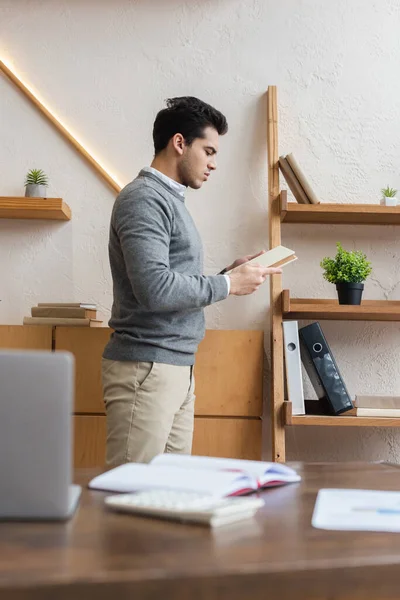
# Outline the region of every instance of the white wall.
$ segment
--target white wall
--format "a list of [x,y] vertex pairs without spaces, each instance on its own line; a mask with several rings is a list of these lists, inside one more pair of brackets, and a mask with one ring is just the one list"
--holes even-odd
[[[400,44],[400,3],[396,0],[283,0],[113,0],[0,0],[0,56],[13,63],[18,72],[124,184],[152,159],[151,127],[156,113],[168,96],[197,95],[226,113],[231,131],[221,142],[219,169],[201,191],[188,192],[188,205],[200,229],[205,245],[206,273],[213,273],[237,257],[267,246],[266,89],[270,83],[278,85],[280,153],[294,152],[323,202],[377,202],[380,188],[387,184],[400,188],[400,86],[398,79]],[[73,221],[66,223],[0,220],[0,322],[18,324],[37,301],[94,301],[107,318],[112,300],[107,251],[108,225],[114,194],[5,78],[0,76],[0,149],[1,195],[22,195],[24,176],[29,167],[43,168],[50,176],[49,196],[62,196],[73,210]],[[399,292],[398,228],[286,225],[282,242],[296,250],[300,260],[285,270],[284,284],[296,296],[335,296],[335,288],[323,281],[319,261],[323,256],[334,253],[337,239],[346,247],[363,249],[373,262],[374,272],[366,286],[365,298],[398,298]],[[326,322],[322,324],[352,396],[357,392],[399,393],[400,325]],[[324,459],[396,458],[400,454],[397,430],[292,428],[288,430],[289,458]],[[268,328],[268,286],[250,298],[231,298],[206,310],[209,328]]]

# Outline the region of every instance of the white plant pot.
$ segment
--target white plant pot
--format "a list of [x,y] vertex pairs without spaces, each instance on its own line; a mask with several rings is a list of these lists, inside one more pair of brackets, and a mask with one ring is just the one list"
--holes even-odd
[[25,186],[25,197],[40,197],[45,198],[47,194],[46,187],[45,185],[33,184],[29,184]]
[[397,199],[397,197],[388,197],[384,196],[381,202],[382,205],[389,206],[395,206],[398,204]]

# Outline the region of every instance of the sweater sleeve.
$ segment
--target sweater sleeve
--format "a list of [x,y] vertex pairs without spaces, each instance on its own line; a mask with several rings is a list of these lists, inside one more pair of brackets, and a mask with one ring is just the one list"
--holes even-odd
[[174,311],[196,309],[225,299],[228,295],[228,286],[224,275],[205,276],[201,275],[185,275],[170,269],[169,258],[169,247],[173,223],[173,213],[168,204],[155,193],[137,197],[133,200],[128,197],[119,203],[113,214],[113,226],[118,236],[132,290],[138,302],[147,309],[153,311]]

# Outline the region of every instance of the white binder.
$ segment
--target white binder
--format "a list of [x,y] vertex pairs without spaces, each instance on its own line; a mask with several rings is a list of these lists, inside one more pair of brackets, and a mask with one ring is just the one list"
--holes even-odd
[[300,347],[298,331],[298,321],[282,321],[283,332],[285,364],[286,382],[288,399],[292,404],[292,415],[298,415],[305,414],[305,410],[301,362]]

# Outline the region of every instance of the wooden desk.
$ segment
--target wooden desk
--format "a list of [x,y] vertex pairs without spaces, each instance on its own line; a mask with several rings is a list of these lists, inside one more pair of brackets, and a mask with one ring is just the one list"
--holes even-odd
[[[400,536],[395,534],[356,532],[331,532],[313,529],[310,522],[317,491],[321,487],[355,487],[377,489],[400,490],[400,469],[382,465],[362,463],[322,463],[316,464],[294,465],[304,477],[301,483],[264,492],[266,504],[254,521],[225,527],[213,531],[196,525],[183,525],[105,512],[102,505],[103,493],[85,490],[77,513],[68,524],[0,524],[0,598],[10,600],[106,599],[119,600],[198,600],[202,599],[259,600],[374,599],[394,599],[400,596]],[[83,484],[95,471],[76,473],[76,480]]]

